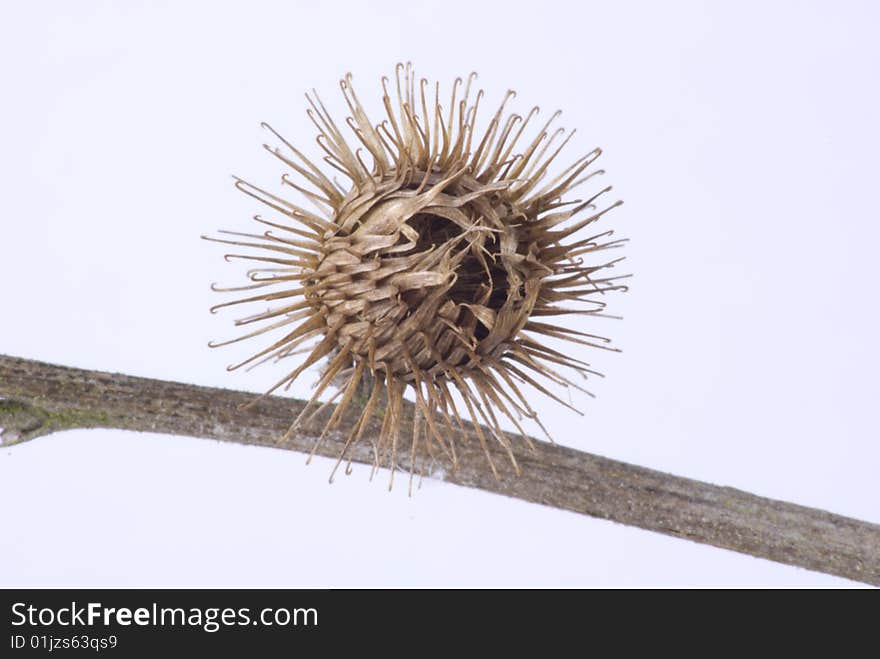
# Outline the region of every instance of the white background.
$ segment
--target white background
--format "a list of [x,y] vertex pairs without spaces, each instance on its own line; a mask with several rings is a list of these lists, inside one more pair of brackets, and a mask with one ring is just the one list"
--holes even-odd
[[[258,127],[264,119],[312,153],[314,130],[304,114],[304,92],[315,86],[337,118],[344,114],[336,80],[351,70],[362,100],[376,108],[380,78],[402,59],[444,85],[475,68],[491,106],[508,86],[518,89],[517,110],[563,108],[563,124],[578,128],[569,157],[602,145],[605,179],[627,203],[608,216],[609,224],[633,240],[626,249],[633,290],[612,302],[625,319],[589,326],[614,338],[622,354],[586,354],[608,377],[594,384],[598,399],[577,398],[586,418],[542,402],[540,409],[559,443],[642,465],[879,523],[877,403],[880,323],[877,318],[878,250],[878,12],[876,3],[432,2],[6,3],[0,26],[3,90],[0,108],[0,352],[82,367],[258,391],[281,375],[269,365],[245,375],[224,372],[237,353],[208,350],[207,340],[231,336],[232,316],[209,316],[210,282],[236,283],[238,271],[221,260],[222,248],[198,239],[220,228],[249,231],[257,205],[231,187],[233,172],[278,191],[281,168],[259,145],[271,137]],[[257,586],[524,585],[571,586],[844,586],[842,580],[431,480],[410,499],[404,488],[368,482],[365,469],[327,485],[330,460],[317,459],[307,468],[301,455],[203,440],[107,431],[75,431],[0,451],[0,585],[250,585]],[[293,392],[308,394],[308,377]]]

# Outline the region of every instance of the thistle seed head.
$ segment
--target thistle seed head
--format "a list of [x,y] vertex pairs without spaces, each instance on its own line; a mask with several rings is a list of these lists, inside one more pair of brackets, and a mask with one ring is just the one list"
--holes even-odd
[[454,81],[445,109],[439,87],[416,79],[409,64],[396,66],[395,94],[388,93],[389,79],[382,78],[384,120],[373,125],[355,94],[350,73],[339,83],[351,114],[345,119],[354,139],[347,140],[316,94],[306,95],[325,163],[336,172],[321,169],[267,125],[279,145],[265,148],[290,170],[281,178],[312,210],[239,179],[235,186],[272,210],[272,219],[254,216],[266,231],[210,239],[255,251],[228,256],[255,261],[248,285],[216,290],[249,292],[244,296],[211,309],[244,303],[273,304],[268,310],[236,321],[238,325],[257,324],[257,329],[226,343],[274,334],[255,355],[232,368],[305,354],[268,393],[289,385],[308,367],[328,357],[309,405],[290,427],[292,433],[328,387],[335,387],[338,402],[318,443],[336,426],[362,386],[362,417],[348,436],[340,461],[360,438],[373,413],[384,406],[385,414],[379,438],[373,443],[374,465],[395,468],[404,394],[412,391],[415,417],[410,472],[441,455],[455,467],[455,444],[467,436],[461,419],[470,418],[494,473],[488,442],[499,441],[517,467],[500,419],[507,419],[526,437],[519,422],[525,417],[538,422],[527,395],[536,390],[571,408],[548,387],[580,388],[564,371],[583,376],[593,372],[588,364],[545,344],[547,337],[610,350],[609,340],[555,323],[571,314],[603,315],[606,294],[626,287],[606,272],[622,259],[604,260],[601,254],[626,242],[593,227],[616,203],[596,208],[610,186],[575,200],[566,196],[600,172],[590,168],[601,152],[598,148],[552,174],[549,168],[574,133],[552,128],[558,112],[533,133],[538,107],[523,116],[505,111],[515,92],[508,92],[481,135],[474,130],[484,92],[471,89],[476,74]]

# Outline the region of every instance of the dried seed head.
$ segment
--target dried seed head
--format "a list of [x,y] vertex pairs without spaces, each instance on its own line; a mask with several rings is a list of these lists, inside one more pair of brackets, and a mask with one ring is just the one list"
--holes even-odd
[[[325,162],[348,179],[340,185],[268,126],[283,147],[265,147],[296,175],[281,177],[317,210],[309,210],[239,179],[235,186],[285,218],[254,220],[271,228],[260,234],[231,233],[239,238],[211,240],[259,250],[255,255],[226,255],[253,260],[262,266],[249,272],[251,284],[223,291],[257,291],[213,309],[240,303],[276,303],[270,310],[242,319],[237,324],[263,323],[258,329],[232,341],[277,332],[280,336],[239,366],[304,354],[308,355],[267,393],[291,384],[304,370],[325,357],[329,358],[309,405],[293,424],[292,433],[328,386],[336,386],[339,401],[321,437],[332,431],[364,382],[368,384],[361,418],[348,437],[340,462],[380,406],[386,410],[380,436],[374,444],[375,465],[395,467],[404,393],[413,392],[416,414],[410,468],[443,455],[455,466],[455,443],[465,436],[461,419],[470,417],[495,474],[487,442],[500,441],[517,467],[499,420],[506,417],[519,429],[523,416],[538,421],[526,394],[530,387],[570,407],[544,385],[581,388],[560,372],[560,366],[586,377],[590,365],[541,343],[544,336],[610,350],[608,340],[548,322],[553,317],[576,313],[599,315],[605,310],[604,294],[626,288],[604,272],[621,260],[589,262],[594,256],[625,242],[612,238],[613,230],[584,232],[620,201],[597,211],[596,202],[610,186],[582,200],[563,197],[602,170],[587,171],[601,152],[598,148],[551,177],[549,167],[573,133],[551,128],[558,111],[528,140],[524,136],[539,111],[536,107],[524,117],[504,111],[514,93],[509,91],[481,136],[474,131],[483,91],[471,92],[475,75],[454,81],[446,110],[441,105],[439,83],[431,90],[426,80],[416,81],[410,66],[397,65],[395,99],[382,81],[386,118],[376,126],[369,121],[347,75],[339,84],[352,115],[346,120],[360,146],[348,143],[316,94],[307,97]],[[490,428],[491,437],[479,430],[480,423]]]

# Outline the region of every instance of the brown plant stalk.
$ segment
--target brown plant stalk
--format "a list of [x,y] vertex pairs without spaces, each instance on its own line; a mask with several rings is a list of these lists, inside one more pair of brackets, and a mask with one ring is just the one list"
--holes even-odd
[[[499,459],[500,481],[486,468],[482,448],[473,438],[461,443],[456,469],[425,475],[457,484],[616,522],[791,565],[880,586],[880,525],[640,467],[560,446],[543,444],[537,453],[520,444],[512,447],[522,472],[517,478],[509,462]],[[241,409],[255,397],[249,393],[65,367],[0,354],[0,426],[4,445],[18,444],[58,431],[76,428],[112,428],[190,436],[309,452],[334,408],[330,405],[317,417],[278,443],[277,439],[289,425],[291,412],[299,413],[307,402],[268,396],[249,409]],[[363,402],[356,400],[341,416],[337,429],[328,434],[316,453],[335,459],[363,413]],[[370,444],[378,439],[382,424],[374,414],[363,430],[365,441],[351,448],[349,455],[353,462],[375,464]],[[413,405],[401,406],[401,442],[397,469],[407,472],[410,465]],[[507,450],[498,442],[488,445],[494,457],[503,458]]]

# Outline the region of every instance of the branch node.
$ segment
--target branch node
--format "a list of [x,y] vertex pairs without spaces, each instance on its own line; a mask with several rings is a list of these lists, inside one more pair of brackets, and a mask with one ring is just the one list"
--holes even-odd
[[41,409],[24,401],[13,399],[0,399],[0,445],[9,446],[25,442],[52,433],[53,429],[50,423],[50,415]]

